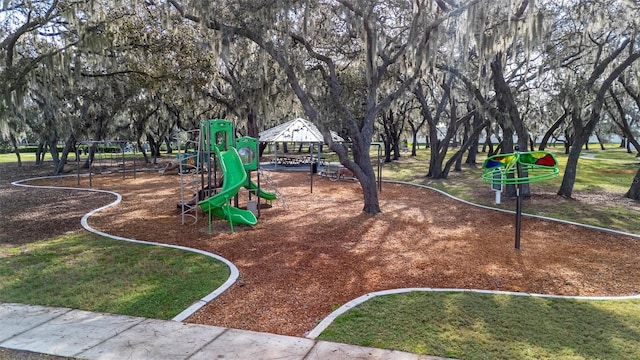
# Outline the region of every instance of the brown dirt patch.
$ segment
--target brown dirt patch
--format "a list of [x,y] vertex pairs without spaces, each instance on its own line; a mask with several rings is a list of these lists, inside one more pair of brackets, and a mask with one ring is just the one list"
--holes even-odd
[[[233,287],[189,318],[189,322],[299,336],[310,330],[336,307],[368,292],[405,287],[471,288],[569,295],[626,295],[640,293],[640,240],[553,222],[524,218],[522,225],[522,249],[514,250],[514,216],[463,204],[432,191],[404,185],[384,184],[380,199],[383,213],[375,216],[363,215],[360,184],[315,177],[313,190],[310,194],[308,173],[271,173],[288,207],[276,201],[271,209],[264,209],[257,225],[253,228],[240,226],[231,235],[228,223],[216,220],[209,235],[206,218],[201,217],[196,225],[182,225],[176,205],[180,197],[179,176],[147,172],[123,179],[121,175],[103,175],[94,178],[93,187],[116,191],[124,195],[122,204],[90,218],[90,224],[103,231],[125,237],[192,247],[219,254],[233,262],[240,271],[240,279]],[[77,230],[79,214],[109,201],[109,196],[70,191],[10,188],[3,179],[0,194],[3,204],[11,203],[12,210],[2,209],[1,242],[29,241],[40,231],[47,233]],[[47,180],[47,184],[76,186],[76,178]],[[60,214],[75,221],[61,221]],[[23,223],[37,225],[36,231]]]

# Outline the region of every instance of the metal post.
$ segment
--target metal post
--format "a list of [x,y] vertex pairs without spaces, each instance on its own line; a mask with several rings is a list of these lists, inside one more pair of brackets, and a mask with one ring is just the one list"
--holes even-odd
[[522,201],[522,199],[520,193],[520,184],[518,184],[516,190],[516,196],[517,200],[516,207],[516,221],[515,228],[516,226],[515,233],[515,247],[516,249],[520,249],[520,245],[521,223]]
[[126,143],[122,143],[122,141],[120,144],[122,152],[122,163],[123,179],[127,178],[126,177],[126,164],[125,151]]
[[[521,187],[520,180],[522,177],[522,170],[520,162],[516,158],[517,179],[518,177],[516,188],[516,212],[515,235],[515,248],[520,250],[521,221],[522,207]],[[518,146],[516,146],[516,151],[518,151]]]
[[136,177],[136,158],[137,154],[136,150],[136,146],[132,146],[133,152],[133,174],[134,180]]
[[312,143],[309,144],[310,148],[310,152],[309,150],[310,156],[310,192],[313,193],[313,175],[314,177],[313,169],[313,165],[314,163],[313,158],[314,152],[313,154],[314,146]]
[[381,155],[382,149],[380,144],[378,144],[378,156],[377,160],[378,178],[378,189],[380,193],[382,190],[382,170]]
[[[258,168],[257,175],[257,185],[258,189],[257,198],[257,207],[258,219],[261,215],[261,201],[260,194],[261,184],[260,175],[260,171]],[[266,199],[265,202],[266,204]]]
[[77,176],[77,184],[79,187],[80,183],[80,157],[79,155],[80,151],[78,151],[79,149],[79,144],[80,143],[76,142],[76,158]]

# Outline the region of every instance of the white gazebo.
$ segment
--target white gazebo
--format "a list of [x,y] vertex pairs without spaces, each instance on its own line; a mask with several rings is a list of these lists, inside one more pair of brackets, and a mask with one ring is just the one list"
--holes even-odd
[[[305,143],[320,144],[324,143],[323,135],[317,127],[310,121],[300,118],[294,119],[259,133],[259,142],[286,142]],[[345,141],[336,132],[332,131],[331,132],[332,141],[340,142]]]
[[[271,143],[282,142],[317,144],[319,145],[324,143],[324,139],[322,134],[318,128],[310,121],[301,118],[297,118],[263,131],[259,133],[259,141]],[[336,132],[332,131],[331,132],[332,141],[341,142],[345,141]],[[274,152],[274,163],[277,164],[278,158],[277,145]],[[318,160],[321,156],[320,150],[322,148],[318,145]]]

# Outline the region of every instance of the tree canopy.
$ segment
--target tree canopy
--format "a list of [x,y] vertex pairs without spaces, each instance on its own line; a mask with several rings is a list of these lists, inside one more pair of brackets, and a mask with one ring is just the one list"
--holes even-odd
[[[0,134],[17,152],[19,141],[38,142],[51,150],[57,171],[62,171],[66,153],[58,154],[56,144],[88,140],[124,139],[151,144],[152,154],[177,131],[196,128],[201,120],[222,116],[234,120],[240,133],[255,136],[259,131],[295,116],[303,116],[321,127],[328,145],[357,177],[363,189],[364,211],[373,214],[380,211],[369,149],[373,141],[384,140],[388,152],[398,150],[401,137],[409,138],[425,130],[432,153],[424,174],[445,179],[452,168],[459,170],[465,151],[468,163],[474,163],[480,137],[501,140],[491,151],[513,151],[515,143],[523,150],[555,140],[563,140],[570,157],[558,195],[571,197],[578,157],[591,136],[619,135],[637,145],[640,40],[637,35],[639,0],[576,1],[528,0],[362,0],[291,1],[287,0],[232,0],[209,2],[190,0],[111,1],[101,0],[6,0],[0,12]],[[331,129],[343,132],[350,143],[333,143],[329,133]],[[460,145],[446,163],[451,144]]]

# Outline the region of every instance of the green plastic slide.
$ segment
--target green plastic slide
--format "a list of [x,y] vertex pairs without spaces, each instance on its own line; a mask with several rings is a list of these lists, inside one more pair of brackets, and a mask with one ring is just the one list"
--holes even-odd
[[226,220],[230,222],[233,230],[233,224],[240,224],[254,226],[257,222],[255,215],[250,211],[237,208],[229,205],[229,201],[235,196],[240,188],[247,183],[247,175],[238,152],[235,148],[229,148],[229,150],[221,152],[215,145],[213,149],[220,163],[224,178],[223,185],[220,192],[198,203],[202,210],[215,216]]
[[[258,196],[264,199],[269,200],[274,200],[277,198],[276,194],[259,189]],[[248,181],[248,185],[245,184],[245,188],[252,191],[258,189],[258,187],[256,183],[250,179]]]

